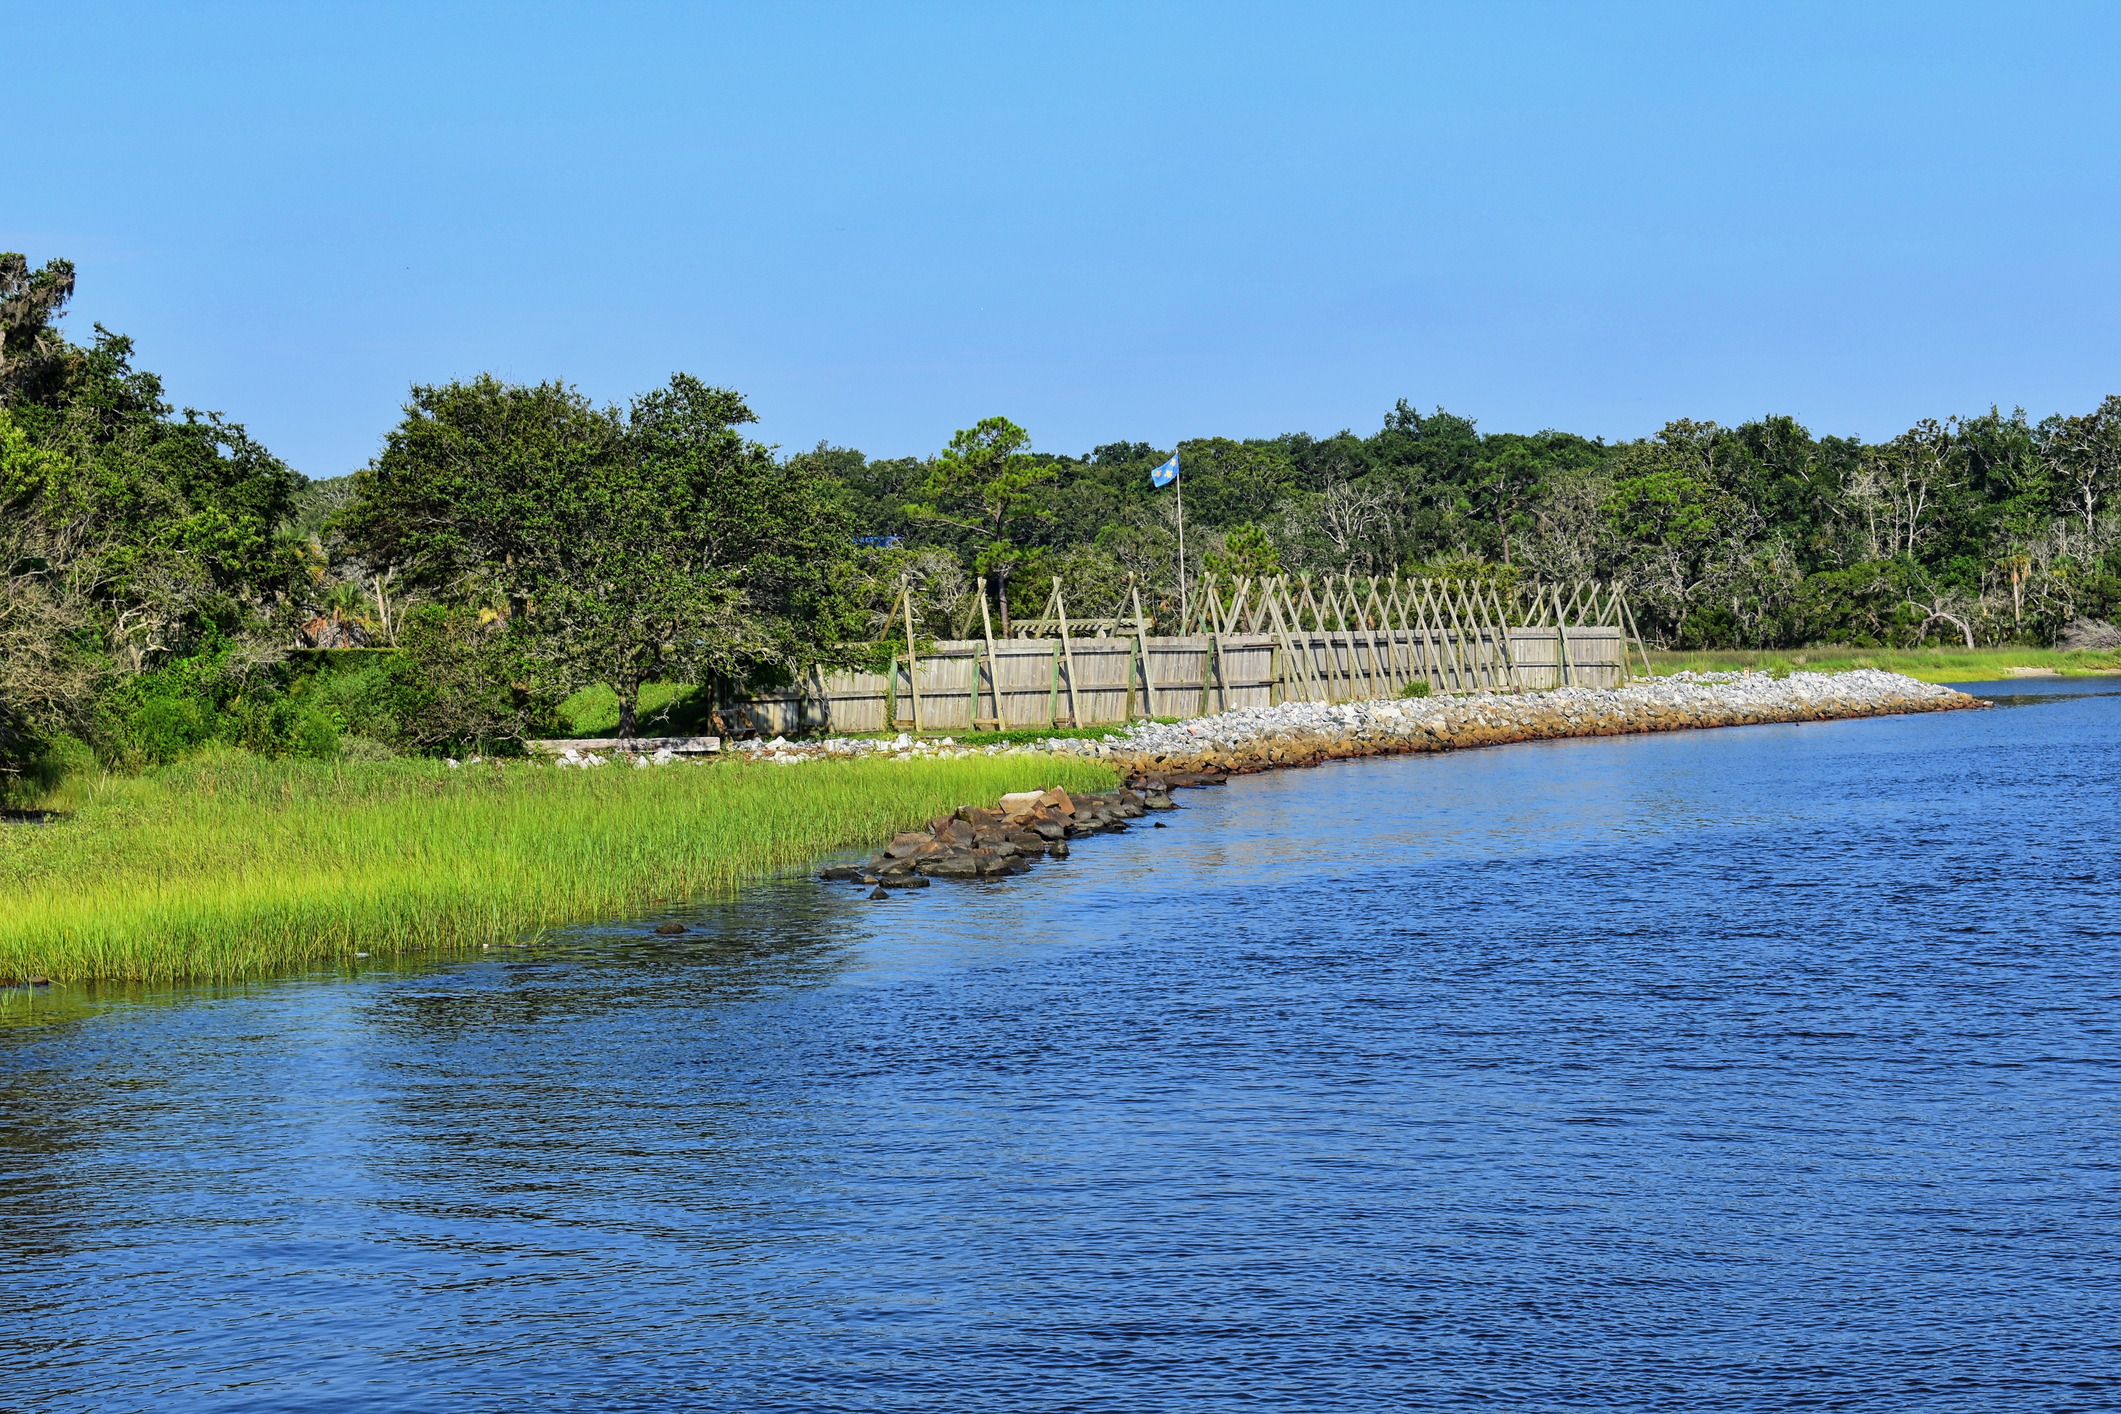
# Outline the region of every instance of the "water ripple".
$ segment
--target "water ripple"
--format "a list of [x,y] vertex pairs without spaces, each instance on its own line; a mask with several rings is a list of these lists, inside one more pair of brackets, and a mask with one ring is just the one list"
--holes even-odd
[[2121,1401],[2117,925],[2112,793],[2121,705],[2071,684],[2009,684],[2043,709],[1557,743],[1257,777],[1189,796],[1170,829],[1099,840],[1006,885],[933,889],[885,904],[795,881],[692,913],[683,939],[612,924],[507,956],[230,988],[129,996],[0,1041],[0,1204],[10,1408],[33,1410],[1197,1409],[2093,1409]]

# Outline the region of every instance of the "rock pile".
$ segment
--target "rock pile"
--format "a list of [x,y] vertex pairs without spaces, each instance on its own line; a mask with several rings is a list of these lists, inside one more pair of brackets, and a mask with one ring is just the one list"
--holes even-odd
[[981,748],[967,747],[946,736],[940,740],[918,739],[902,731],[895,740],[836,737],[813,741],[791,742],[779,735],[768,742],[757,738],[732,744],[730,752],[743,754],[753,761],[785,765],[801,764],[815,760],[871,756],[905,760],[944,757],[967,757],[979,752],[990,755],[1016,749],[992,745]]
[[887,889],[927,887],[930,879],[969,879],[1003,877],[1027,872],[1037,857],[1067,858],[1071,840],[1098,833],[1125,830],[1129,821],[1175,807],[1168,793],[1171,782],[1158,778],[1140,791],[1129,789],[1072,796],[1061,788],[1004,795],[995,808],[961,807],[952,814],[929,821],[925,829],[900,832],[880,854],[862,865],[831,866],[820,873],[822,879]]
[[[636,768],[660,767],[683,762],[685,758],[665,747],[652,753],[640,752],[636,753],[614,752],[610,758],[592,751],[584,752],[569,748],[559,753],[553,762],[558,769],[593,769],[604,766],[613,760],[628,761]],[[474,757],[469,764],[477,764],[479,759]],[[451,760],[450,765],[454,767],[457,763]]]
[[1069,743],[1114,758],[1133,778],[1174,771],[1251,772],[1370,755],[1449,750],[1535,740],[1838,719],[1971,708],[1986,704],[1957,690],[1882,671],[1862,670],[1835,674],[1681,673],[1616,689],[1568,688],[1536,693],[1482,693],[1446,699],[1376,700],[1334,704],[1292,702],[1171,724],[1139,724],[1102,743]]

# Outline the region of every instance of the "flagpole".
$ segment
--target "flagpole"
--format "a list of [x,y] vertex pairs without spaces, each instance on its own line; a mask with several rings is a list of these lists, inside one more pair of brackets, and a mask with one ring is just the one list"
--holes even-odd
[[1188,620],[1188,600],[1184,532],[1182,464],[1174,468],[1174,480],[1177,486],[1178,533],[1179,541],[1179,585],[1181,593],[1181,609],[1180,632],[1185,633]]

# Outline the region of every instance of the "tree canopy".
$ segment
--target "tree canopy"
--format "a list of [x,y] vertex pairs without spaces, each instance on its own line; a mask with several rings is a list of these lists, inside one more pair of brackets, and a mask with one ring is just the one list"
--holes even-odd
[[[783,681],[816,665],[854,660],[899,604],[911,604],[918,634],[965,636],[995,607],[1001,620],[1037,613],[1055,577],[1080,618],[1130,612],[1134,595],[1168,622],[1180,577],[1430,573],[1482,579],[1596,579],[1622,586],[1649,641],[1682,647],[1910,644],[1930,638],[2048,641],[2121,611],[2121,395],[2039,419],[1998,407],[1927,418],[1878,440],[1814,431],[1786,414],[1730,425],[1680,418],[1643,437],[1614,442],[1559,430],[1487,431],[1465,416],[1399,399],[1372,432],[1106,441],[1077,456],[1035,449],[1031,431],[1002,415],[981,418],[929,454],[879,458],[826,442],[786,456],[745,436],[754,414],[739,394],[682,373],[622,404],[599,405],[562,381],[511,383],[490,375],[415,387],[369,465],[310,481],[223,413],[174,407],[127,337],[98,326],[78,343],[62,327],[78,278],[72,263],[0,252],[0,785],[71,734],[114,763],[162,761],[213,738],[264,750],[330,752],[341,737],[425,750],[495,743],[554,728],[554,706],[570,689],[607,682],[629,733],[645,681]],[[394,647],[389,665],[315,673],[304,648]],[[1152,488],[1149,472],[1178,452],[1188,526],[1181,565],[1175,494]]]
[[788,675],[837,656],[846,630],[837,592],[853,560],[852,525],[839,488],[813,460],[782,464],[735,429],[756,419],[738,394],[679,373],[666,386],[635,398],[629,410],[601,408],[562,384],[510,385],[490,377],[416,390],[375,464],[355,475],[352,502],[337,521],[350,546],[370,565],[388,566],[440,599],[479,603],[509,623],[529,657],[562,690],[604,681],[618,694],[621,735],[632,735],[640,684],[661,677]]

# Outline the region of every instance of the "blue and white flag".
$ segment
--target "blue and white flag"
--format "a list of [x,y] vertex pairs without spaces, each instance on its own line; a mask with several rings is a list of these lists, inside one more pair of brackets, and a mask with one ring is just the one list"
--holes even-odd
[[1167,461],[1152,471],[1152,483],[1154,487],[1161,488],[1177,479],[1180,467],[1178,454],[1174,453]]

